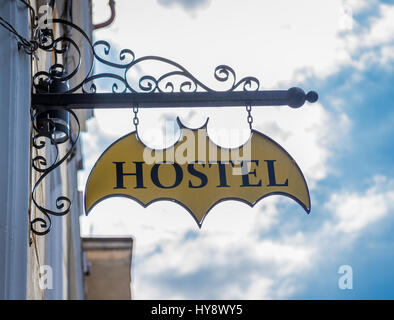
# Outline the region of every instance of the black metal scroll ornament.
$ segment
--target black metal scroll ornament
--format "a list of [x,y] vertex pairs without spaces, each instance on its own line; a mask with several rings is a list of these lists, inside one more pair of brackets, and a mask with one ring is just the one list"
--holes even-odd
[[[158,92],[162,93],[183,92],[195,92],[199,91],[212,92],[217,92],[200,81],[181,65],[171,60],[162,57],[154,56],[146,56],[136,59],[133,51],[126,49],[121,50],[119,56],[120,61],[127,60],[127,55],[129,58],[127,63],[114,63],[99,56],[97,49],[101,46],[103,46],[104,55],[109,56],[111,48],[109,43],[101,40],[94,43],[93,48],[93,52],[96,59],[100,62],[110,67],[124,71],[122,75],[110,73],[102,73],[87,77],[83,83],[83,89],[85,93],[90,93],[86,89],[86,85],[94,80],[102,78],[112,78],[123,84],[123,90],[119,90],[119,85],[115,82],[112,86],[112,93],[124,93],[128,91],[132,93],[151,93]],[[260,85],[259,80],[254,77],[245,77],[238,81],[234,70],[230,67],[226,65],[218,65],[214,71],[214,76],[217,81],[229,83],[229,87],[224,91],[230,92],[241,88],[245,91],[257,91]],[[155,76],[147,74],[141,76],[134,82],[138,83],[138,87],[133,87],[128,78],[128,74],[144,62],[159,62],[174,69],[159,76]],[[90,88],[90,92],[96,92],[96,87],[93,83]],[[175,78],[181,79],[176,86]]]
[[[68,159],[74,152],[80,133],[80,126],[79,121],[75,113],[71,110],[66,110],[36,109],[33,104],[34,115],[32,113],[32,126],[34,131],[32,139],[32,145],[35,150],[42,150],[47,146],[54,149],[53,161],[49,160],[43,155],[37,155],[32,160],[32,168],[37,172],[41,174],[32,189],[32,200],[36,208],[41,212],[43,216],[34,218],[30,222],[30,231],[36,235],[46,235],[51,229],[52,224],[51,216],[63,216],[70,212],[71,208],[71,200],[65,196],[58,196],[55,202],[52,206],[57,209],[51,209],[43,205],[39,204],[37,197],[38,188],[46,177]],[[84,31],[77,26],[67,21],[58,19],[46,21],[44,25],[37,25],[33,31],[34,35],[33,41],[36,45],[37,51],[43,51],[51,54],[54,58],[54,63],[50,66],[48,71],[39,70],[33,76],[33,93],[70,93],[79,89],[82,85],[78,85],[70,90],[68,86],[69,80],[76,76],[81,66],[82,57],[80,48],[70,35],[72,28],[81,34],[88,42],[89,46],[93,49],[88,37]],[[78,64],[71,72],[67,72],[65,65],[58,61],[65,61],[66,56],[70,49],[76,50]],[[57,24],[62,25],[63,34],[55,38],[52,25]],[[59,152],[59,144],[68,143],[69,147],[65,154],[60,157]],[[69,122],[70,115],[75,121],[77,127],[74,134],[71,133]],[[88,74],[92,71],[93,62],[92,60],[88,68]],[[58,114],[66,123],[54,119]],[[58,133],[64,135],[59,139]]]
[[[55,204],[57,211],[46,208],[38,203],[36,196],[36,191],[43,181],[50,173],[61,165],[72,153],[75,148],[80,132],[80,125],[77,117],[72,110],[64,110],[74,118],[76,125],[77,123],[76,137],[74,137],[70,134],[65,141],[58,142],[54,136],[57,124],[51,118],[40,117],[41,115],[49,113],[46,109],[45,111],[37,111],[32,117],[32,122],[35,133],[32,139],[32,146],[37,150],[43,149],[49,140],[50,146],[54,148],[55,152],[54,161],[53,159],[49,165],[48,160],[44,155],[36,155],[32,160],[32,165],[33,169],[42,174],[35,183],[32,192],[32,201],[37,208],[45,217],[37,217],[31,220],[31,231],[37,235],[45,235],[51,230],[51,220],[50,216],[62,216],[70,212],[71,204],[71,200],[65,196],[58,196]],[[70,146],[65,155],[60,158],[59,155],[59,144],[63,143],[66,141],[70,141]]]
[[[200,81],[181,65],[171,60],[157,56],[144,56],[136,59],[133,50],[127,49],[121,50],[118,58],[120,62],[116,63],[108,60],[112,51],[109,43],[101,40],[92,44],[86,33],[80,28],[71,22],[60,19],[49,20],[48,25],[55,24],[61,24],[64,28],[79,32],[87,44],[87,48],[91,49],[92,57],[85,69],[88,71],[82,80],[64,93],[73,93],[80,89],[85,93],[96,93],[97,87],[93,81],[100,79],[112,79],[112,93],[119,93],[150,93],[159,92],[163,93],[176,92],[218,92]],[[68,81],[79,73],[82,63],[82,56],[80,48],[71,37],[64,35],[55,39],[51,28],[37,29],[36,34],[39,49],[55,53],[55,63],[46,71],[38,71],[33,77],[33,83],[36,93],[48,93],[42,86],[43,81],[53,81],[59,83]],[[232,68],[226,65],[218,65],[214,71],[214,76],[217,81],[228,84],[227,89],[221,91],[229,92],[241,89],[245,91],[257,91],[261,84],[256,77],[245,77],[237,81],[236,73]],[[140,67],[143,62],[156,62],[173,69],[159,76],[148,74],[141,75],[138,79],[131,79],[139,86],[134,86],[129,80],[132,72]],[[72,47],[77,54],[77,64],[73,70],[66,72],[66,67],[56,61],[57,55],[64,53]],[[118,71],[118,73],[105,72],[92,75],[93,62],[101,63]],[[104,57],[100,56],[99,51],[103,51]],[[178,83],[174,79],[178,79]]]

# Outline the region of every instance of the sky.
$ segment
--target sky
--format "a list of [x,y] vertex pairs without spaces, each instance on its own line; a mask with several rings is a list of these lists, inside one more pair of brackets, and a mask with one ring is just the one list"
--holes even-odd
[[[303,171],[310,190],[312,209],[309,216],[295,201],[281,196],[272,196],[262,200],[252,208],[241,202],[225,201],[212,208],[200,230],[192,217],[179,205],[166,201],[157,202],[146,208],[131,200],[123,198],[110,198],[98,204],[87,217],[81,217],[82,234],[86,236],[132,236],[135,240],[132,271],[132,290],[134,299],[394,299],[394,247],[392,232],[394,228],[394,89],[394,1],[358,0],[280,0],[276,1],[256,0],[233,1],[223,0],[116,0],[116,19],[110,27],[94,32],[95,40],[105,40],[111,43],[111,58],[117,60],[121,49],[132,49],[136,57],[158,55],[178,62],[204,83],[218,90],[223,90],[213,76],[214,67],[223,64],[231,66],[239,78],[252,75],[260,80],[260,90],[287,89],[294,86],[319,92],[319,102],[296,109],[285,107],[252,107],[253,128],[271,137],[289,152]],[[161,128],[178,117],[190,128],[200,127],[209,116],[208,132],[212,140],[223,147],[241,145],[247,138],[247,134],[227,142],[218,132],[248,131],[245,108],[235,108],[171,109],[140,110],[138,132],[142,141],[151,147],[164,148],[176,141],[165,141],[153,129]],[[79,188],[83,190],[90,171],[102,152],[115,140],[134,130],[132,110],[112,110],[95,110],[95,117],[87,122],[88,132],[81,134],[85,169],[79,173]],[[110,14],[105,0],[94,0],[93,5],[94,23],[104,21]],[[137,68],[130,81],[152,68],[161,71],[161,66],[149,66]],[[98,86],[103,90],[110,89],[113,82],[103,81]],[[351,276],[346,288],[340,285],[344,275]],[[96,72],[109,71],[102,66],[96,65]],[[340,273],[342,266],[353,272]]]

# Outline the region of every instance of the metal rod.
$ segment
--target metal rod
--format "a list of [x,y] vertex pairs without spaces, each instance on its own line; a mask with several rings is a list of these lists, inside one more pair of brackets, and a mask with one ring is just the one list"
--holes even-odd
[[287,105],[294,108],[301,107],[307,101],[312,103],[316,101],[318,97],[316,92],[310,91],[307,95],[301,88],[291,88],[287,90],[259,91],[206,92],[148,93],[83,93],[61,94],[49,93],[32,95],[32,102],[33,108],[38,109],[49,107],[52,109],[64,109],[129,108],[136,104],[141,108],[172,108],[195,107],[227,107],[244,106],[249,103],[253,106],[278,106]]

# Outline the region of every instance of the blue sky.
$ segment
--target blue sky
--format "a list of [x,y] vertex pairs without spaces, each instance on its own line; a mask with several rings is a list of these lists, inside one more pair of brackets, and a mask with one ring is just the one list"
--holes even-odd
[[[208,215],[200,231],[189,214],[175,204],[161,201],[145,209],[130,200],[113,198],[98,204],[88,217],[81,220],[83,233],[87,235],[113,235],[134,236],[136,243],[133,268],[133,296],[138,299],[178,299],[385,299],[394,297],[394,245],[392,239],[394,204],[394,125],[394,3],[390,1],[260,1],[209,1],[155,0],[133,2],[117,0],[117,15],[114,25],[95,34],[96,39],[110,40],[114,49],[131,48],[138,57],[152,54],[159,55],[178,61],[198,77],[213,87],[217,85],[212,79],[213,68],[222,63],[231,65],[241,77],[251,75],[263,80],[261,89],[285,89],[294,86],[319,92],[319,102],[295,110],[286,107],[253,109],[254,127],[278,142],[289,151],[305,174],[311,191],[312,211],[308,217],[294,201],[276,195],[263,200],[252,209],[243,204],[231,201],[220,204]],[[245,109],[230,110],[140,110],[140,135],[145,142],[164,147],[159,137],[149,136],[150,129],[178,115],[190,127],[200,126],[209,115],[213,140],[218,138],[214,129],[247,128]],[[83,188],[90,170],[99,156],[112,141],[133,130],[131,110],[96,111],[96,117],[88,122],[88,132],[83,134],[85,169],[80,176],[80,187]],[[338,286],[338,267],[349,264],[353,270],[353,290],[341,290]],[[104,4],[94,1],[95,20],[102,21],[108,12]]]

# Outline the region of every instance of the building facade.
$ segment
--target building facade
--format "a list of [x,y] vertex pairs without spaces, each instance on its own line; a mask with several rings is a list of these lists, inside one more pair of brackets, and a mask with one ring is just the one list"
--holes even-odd
[[85,299],[90,300],[128,300],[132,298],[131,285],[131,270],[132,262],[133,242],[133,238],[94,237],[96,238],[83,238],[83,249],[87,268],[85,274]]
[[[42,173],[32,168],[32,161],[39,168],[44,168],[56,160],[56,151],[50,141],[46,141],[44,148],[35,148],[33,138],[34,134],[31,117],[32,113],[31,106],[32,77],[38,70],[47,70],[56,63],[61,63],[68,69],[72,70],[79,60],[74,49],[56,55],[52,52],[35,51],[34,55],[27,54],[25,50],[19,46],[16,36],[4,28],[0,27],[0,106],[2,113],[0,120],[0,163],[4,174],[0,182],[0,299],[83,299],[85,295],[84,280],[84,263],[79,223],[79,216],[83,213],[82,194],[78,191],[77,174],[83,167],[81,144],[79,140],[71,156],[57,168],[49,173],[42,181],[38,181]],[[17,0],[0,0],[0,16],[12,25],[16,31],[26,39],[32,39],[32,24],[41,22],[46,16],[70,21],[79,26],[91,39],[92,33],[91,0],[77,1],[58,0],[54,1],[33,0],[24,2]],[[32,191],[36,186],[34,196],[40,206],[54,210],[59,209],[59,197],[64,196],[71,200],[70,212],[63,216],[51,216],[51,230],[45,235],[37,235],[32,230],[34,218],[46,218],[32,201]],[[86,130],[86,122],[93,114],[91,110],[77,110],[81,131]],[[77,35],[72,35],[82,53],[83,59],[89,59],[88,49]],[[86,71],[82,62],[80,74],[70,80],[70,85],[81,80]],[[66,154],[70,147],[70,143],[58,144],[59,155]],[[59,35],[67,34],[68,30],[54,27],[53,32]],[[40,219],[33,226],[38,229],[46,226]],[[77,125],[71,121],[71,130],[77,130]],[[40,18],[35,23],[33,12]],[[41,161],[44,157],[48,162]]]

